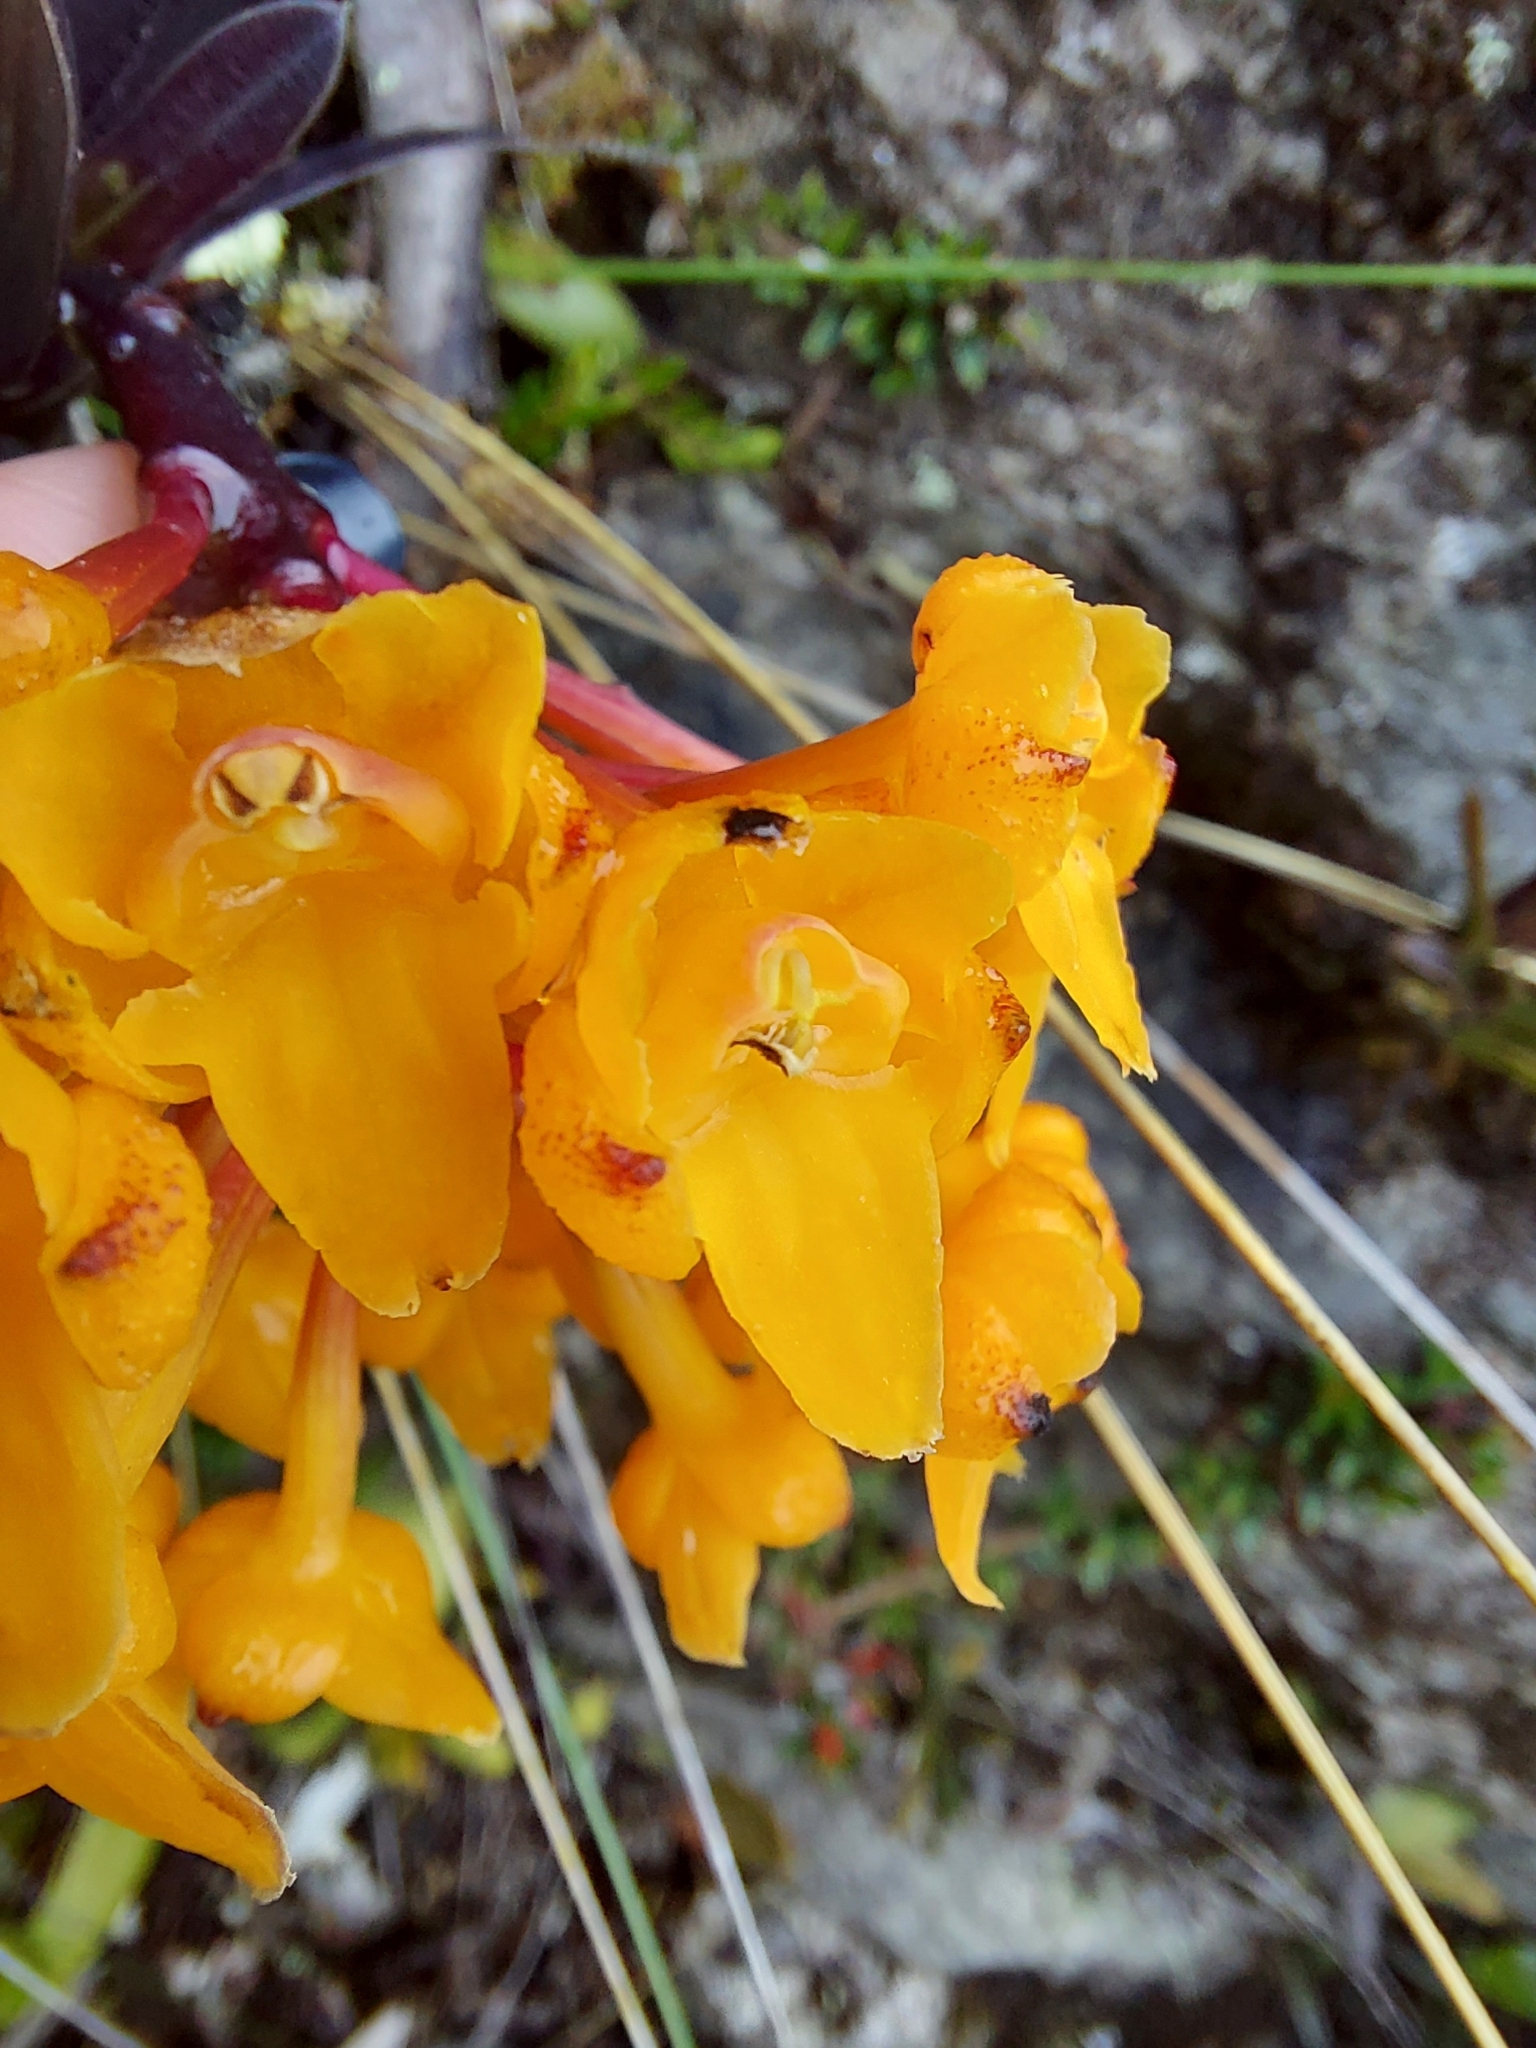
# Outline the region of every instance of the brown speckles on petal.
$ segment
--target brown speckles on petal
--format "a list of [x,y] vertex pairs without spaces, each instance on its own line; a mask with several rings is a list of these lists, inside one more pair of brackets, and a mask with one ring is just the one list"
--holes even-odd
[[[185,1215],[171,1213],[155,1199],[120,1202],[103,1223],[76,1244],[57,1266],[58,1274],[70,1280],[100,1278],[161,1253],[184,1224]],[[167,1193],[179,1198],[181,1190],[172,1187]]]
[[1086,778],[1091,764],[1088,758],[1059,750],[1039,747],[1029,744],[1027,748],[1027,763],[1021,762],[1021,767],[1061,787],[1075,787]]
[[1032,1027],[1027,1011],[1005,984],[993,997],[989,1015],[990,1027],[1000,1040],[1005,1063],[1011,1063],[1029,1042]]

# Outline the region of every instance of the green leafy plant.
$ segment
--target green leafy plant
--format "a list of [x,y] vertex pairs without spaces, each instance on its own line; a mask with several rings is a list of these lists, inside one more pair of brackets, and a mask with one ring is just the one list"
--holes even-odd
[[[947,374],[966,391],[976,393],[988,382],[998,352],[1011,342],[1003,323],[1011,295],[992,286],[930,275],[933,266],[986,260],[988,243],[945,232],[932,236],[913,223],[900,223],[890,235],[867,231],[861,213],[834,205],[818,172],[807,172],[791,194],[769,194],[761,203],[757,221],[699,234],[701,247],[715,239],[743,258],[755,256],[764,240],[797,247],[800,276],[759,278],[752,287],[765,302],[815,306],[799,345],[807,361],[823,362],[841,351],[870,375],[872,391],[883,398],[938,388]],[[817,283],[818,256],[830,262],[888,259],[899,274],[863,281]]]

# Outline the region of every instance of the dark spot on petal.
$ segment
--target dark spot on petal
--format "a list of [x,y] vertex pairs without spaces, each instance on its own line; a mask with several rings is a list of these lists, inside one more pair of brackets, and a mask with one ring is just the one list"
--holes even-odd
[[287,790],[286,802],[292,805],[301,806],[315,797],[318,785],[317,769],[313,755],[306,753]]
[[432,1277],[430,1284],[435,1291],[446,1293],[452,1290],[454,1283],[452,1273],[444,1272]]
[[592,1144],[591,1150],[610,1191],[617,1194],[647,1190],[660,1182],[666,1171],[666,1161],[661,1156],[628,1147],[602,1133]]
[[556,868],[557,875],[584,857],[591,847],[593,839],[593,812],[584,809],[568,815],[563,825],[560,856]]
[[1043,1392],[1025,1392],[1021,1387],[1010,1390],[999,1397],[998,1410],[1001,1418],[1020,1439],[1034,1438],[1043,1435],[1050,1427],[1053,1416],[1051,1401]]
[[763,807],[737,807],[726,814],[722,827],[726,844],[746,843],[777,844],[783,840],[794,822],[788,815]]
[[1088,1374],[1076,1383],[1076,1390],[1079,1395],[1085,1395],[1094,1390],[1103,1382],[1103,1370],[1099,1369]]

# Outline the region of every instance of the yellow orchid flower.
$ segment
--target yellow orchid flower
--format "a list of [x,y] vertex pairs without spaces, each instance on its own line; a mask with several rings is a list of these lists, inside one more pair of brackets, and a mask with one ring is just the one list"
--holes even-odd
[[520,1150],[531,1179],[562,1221],[606,1261],[655,1278],[682,1278],[705,1250],[726,1304],[813,1423],[850,1447],[886,1457],[925,1447],[937,1435],[941,1368],[936,1154],[964,1138],[1021,1041],[1025,1023],[1001,976],[973,951],[1007,918],[1013,890],[1007,862],[972,833],[929,820],[812,809],[798,798],[703,802],[639,818],[618,835],[607,872],[594,891],[577,973],[534,1022],[526,1041]]
[[771,1370],[740,1341],[728,1367],[715,1355],[679,1289],[597,1261],[594,1269],[597,1288],[613,1337],[651,1412],[650,1423],[630,1448],[611,1490],[614,1516],[635,1561],[658,1573],[673,1641],[683,1652],[704,1662],[742,1664],[751,1594],[758,1576],[760,1546],[797,1547],[840,1527],[851,1510],[851,1492],[841,1456],[830,1440],[810,1425]]
[[398,1523],[353,1507],[361,1408],[356,1305],[317,1260],[310,1280],[289,1395],[282,1491],[235,1496],[204,1512],[174,1539],[165,1566],[179,1621],[176,1660],[202,1703],[215,1713],[258,1722],[287,1718],[322,1697],[358,1718],[484,1744],[499,1732],[499,1717],[479,1681],[438,1631],[428,1570],[413,1537]]
[[175,1484],[165,1466],[153,1466],[127,1510],[129,1570],[127,1624],[105,1692],[51,1736],[21,1740],[0,1736],[0,1802],[48,1785],[68,1800],[118,1824],[225,1864],[245,1879],[261,1899],[282,1892],[292,1873],[273,1813],[213,1758],[187,1726],[181,1690],[163,1672],[175,1638],[175,1620],[157,1553],[176,1525]]
[[1116,1334],[1136,1330],[1142,1302],[1108,1198],[1088,1166],[1088,1138],[1077,1118],[1052,1104],[1026,1103],[1017,1113],[1002,1164],[984,1135],[951,1154],[941,1167],[945,1215],[943,1437],[925,1463],[929,1503],[941,1558],[962,1595],[979,1605],[999,1605],[976,1571],[977,1548],[993,1476],[1015,1464],[1017,1444],[1044,1431],[1057,1407],[1078,1400],[1107,1357]]
[[[125,1069],[161,1077],[165,1093],[211,1093],[232,1140],[296,1227],[372,1309],[409,1312],[427,1287],[474,1280],[494,1259],[504,1220],[503,1188],[512,1109],[496,990],[528,958],[533,917],[527,888],[551,899],[549,925],[565,928],[592,859],[577,859],[562,895],[542,871],[522,888],[499,875],[518,835],[542,690],[543,646],[535,614],[472,583],[429,597],[392,593],[360,601],[316,629],[313,615],[231,615],[145,644],[156,658],[96,663],[0,710],[0,857],[37,918],[68,948],[83,989],[71,1044],[53,1032],[53,1049],[86,1066],[104,1052],[87,1012],[112,1011],[106,1052]],[[79,952],[140,969],[141,986],[97,991]],[[34,979],[58,972],[33,949],[24,962]]]

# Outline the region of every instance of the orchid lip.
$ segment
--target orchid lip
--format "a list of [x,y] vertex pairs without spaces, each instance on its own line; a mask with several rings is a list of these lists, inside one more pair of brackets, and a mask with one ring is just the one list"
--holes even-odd
[[394,822],[443,865],[456,870],[466,856],[471,838],[468,816],[460,798],[435,777],[333,735],[298,726],[260,726],[247,729],[214,749],[199,765],[193,783],[193,799],[209,821],[230,830],[248,830],[265,817],[279,813],[296,850],[327,842],[326,819],[345,801],[361,802]]

